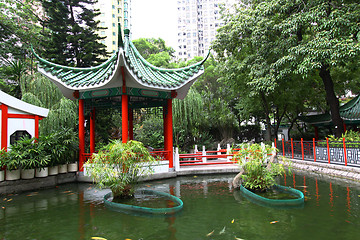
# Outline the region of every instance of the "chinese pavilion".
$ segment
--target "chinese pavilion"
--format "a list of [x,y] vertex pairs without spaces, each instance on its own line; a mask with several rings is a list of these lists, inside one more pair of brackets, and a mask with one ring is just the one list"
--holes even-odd
[[187,67],[176,69],[165,69],[156,67],[152,65],[143,58],[130,40],[130,29],[124,29],[124,39],[119,35],[118,51],[111,56],[107,61],[95,67],[81,68],[62,66],[48,61],[42,58],[33,52],[38,60],[38,71],[47,77],[58,86],[65,97],[73,100],[78,99],[79,103],[79,170],[83,171],[83,164],[86,157],[89,153],[85,153],[85,121],[84,112],[85,108],[90,109],[90,154],[94,153],[95,149],[95,113],[97,108],[101,108],[108,107],[121,109],[122,123],[122,142],[126,142],[133,139],[133,110],[138,108],[163,107],[164,133],[164,149],[165,157],[169,162],[169,168],[173,168],[173,143],[172,100],[176,98],[181,99],[185,98],[191,86],[195,81],[204,71],[203,64],[206,58],[200,62]]
[[[360,126],[360,95],[359,95],[354,98],[340,107],[339,111],[344,123],[344,130],[346,130],[347,126],[351,126],[356,129],[359,124]],[[300,116],[299,119],[315,127],[315,138],[318,139],[318,127],[334,126],[332,125],[334,125],[332,121],[331,116],[329,113],[325,113],[321,114],[304,116]]]

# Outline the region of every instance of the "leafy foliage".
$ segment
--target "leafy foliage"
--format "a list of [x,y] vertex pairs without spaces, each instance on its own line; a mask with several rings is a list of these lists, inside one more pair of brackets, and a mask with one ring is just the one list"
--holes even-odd
[[44,21],[44,26],[50,31],[46,31],[45,34],[49,39],[49,41],[44,42],[45,55],[52,61],[62,65],[67,65],[81,67],[89,67],[104,61],[104,59],[107,55],[104,44],[100,43],[101,37],[95,32],[103,28],[98,27],[99,21],[94,20],[100,13],[92,9],[91,6],[97,1],[91,0],[75,0],[71,1],[61,0],[42,0],[43,7],[47,15],[46,21]]
[[113,194],[114,198],[122,198],[131,196],[133,193],[133,186],[140,177],[152,172],[152,165],[156,162],[155,158],[151,156],[149,152],[141,142],[134,141],[130,141],[126,143],[123,143],[119,140],[113,140],[99,152],[93,155],[92,159],[85,164],[85,166],[89,171],[90,175],[100,188],[109,187]]
[[48,79],[39,73],[32,75],[23,75],[21,81],[21,87],[23,94],[22,100],[29,103],[42,107],[50,109],[48,117],[40,121],[40,135],[48,135],[54,132],[61,131],[65,128],[70,129],[75,129],[77,122],[78,115],[77,110],[77,106],[76,102],[70,100],[64,97],[56,86]]
[[135,133],[134,131],[135,139],[136,139],[141,142],[146,146],[149,146],[153,148],[158,149],[163,147],[164,140],[163,127],[163,119],[158,116],[151,116],[140,123],[136,128]]
[[49,135],[41,136],[38,139],[34,138],[24,138],[18,141],[10,147],[9,151],[2,150],[0,153],[0,163],[7,167],[10,170],[39,168],[74,162],[77,148],[77,141],[73,131],[69,129],[62,129],[61,131],[55,132]]
[[250,144],[244,144],[237,146],[236,152],[233,159],[239,163],[240,167],[244,169],[244,173],[242,177],[244,181],[244,187],[250,189],[254,191],[258,190],[263,191],[275,184],[275,177],[285,173],[285,169],[283,164],[275,163],[270,163],[270,167],[267,167],[268,163],[268,154],[272,154],[276,149],[269,146],[270,145]]
[[[355,1],[345,1],[337,0],[329,2],[324,0],[314,1],[283,1],[271,0],[269,1],[248,1],[238,4],[234,12],[228,12],[224,14],[225,25],[220,29],[213,46],[221,63],[219,70],[224,76],[222,80],[234,84],[239,89],[245,89],[247,94],[240,95],[244,97],[258,98],[262,106],[267,125],[267,129],[271,129],[270,119],[275,118],[278,122],[282,120],[284,116],[296,116],[312,103],[313,108],[318,106],[315,96],[326,96],[326,103],[331,111],[334,124],[337,125],[337,137],[341,132],[342,126],[338,108],[339,104],[336,95],[341,95],[352,86],[348,84],[350,79],[334,78],[333,72],[341,68],[347,68],[358,64],[360,50],[359,39],[359,26],[356,18],[359,14],[360,5]],[[289,121],[296,121],[294,117]]]
[[73,163],[76,159],[76,152],[78,147],[78,143],[76,133],[71,129],[64,128],[60,130],[47,135],[39,136],[38,143],[42,145],[43,151],[49,157],[49,161],[48,166],[55,166],[60,164]]
[[16,165],[19,164],[19,168],[23,169],[27,169],[40,168],[47,167],[49,162],[49,155],[46,154],[45,147],[43,143],[38,141],[34,138],[23,138],[15,143],[15,144],[11,146],[11,150],[9,152],[9,157],[8,161],[6,165],[10,170],[15,169]]

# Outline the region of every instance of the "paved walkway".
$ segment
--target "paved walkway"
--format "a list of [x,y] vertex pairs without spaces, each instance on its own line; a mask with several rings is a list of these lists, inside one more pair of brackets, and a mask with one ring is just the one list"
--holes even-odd
[[292,163],[291,167],[296,170],[300,170],[303,171],[308,172],[325,175],[332,176],[336,177],[360,182],[360,168],[356,167],[346,166],[341,165],[324,163],[300,160],[290,159]]

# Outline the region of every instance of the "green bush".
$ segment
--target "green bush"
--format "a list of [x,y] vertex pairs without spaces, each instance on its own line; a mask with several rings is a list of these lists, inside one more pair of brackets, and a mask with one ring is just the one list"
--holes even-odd
[[73,130],[65,128],[61,129],[51,134],[39,137],[38,141],[46,155],[50,156],[49,157],[49,166],[55,166],[60,164],[73,163],[76,159],[76,152],[78,147],[77,136]]
[[145,120],[140,124],[142,125],[137,125],[135,129],[134,134],[135,139],[144,144],[145,146],[149,146],[155,149],[159,148],[163,148],[164,145],[163,122],[162,118],[158,117],[152,117]]
[[34,138],[28,139],[30,138],[23,138],[15,143],[15,144],[11,146],[11,150],[9,151],[10,161],[7,166],[11,165],[11,162],[15,162],[19,161],[21,169],[25,169],[42,168],[47,166],[49,162],[49,157],[44,150],[44,146],[38,141]]
[[241,144],[235,148],[237,148],[236,152],[234,156],[234,160],[238,162],[240,166],[244,171],[244,174],[242,175],[243,183],[244,187],[253,191],[263,191],[267,189],[275,184],[275,177],[281,175],[286,172],[283,164],[275,163],[276,162],[270,163],[269,169],[267,166],[268,164],[267,162],[269,157],[268,155],[277,150],[268,145],[252,144]]
[[0,163],[7,167],[8,170],[24,169],[41,168],[49,166],[55,166],[61,164],[69,163],[74,161],[77,148],[77,140],[76,135],[71,129],[63,129],[48,135],[39,137],[38,139],[34,138],[23,138],[19,140],[14,144],[10,146],[8,151],[1,150]]
[[131,197],[133,193],[133,187],[140,177],[152,172],[152,165],[156,162],[155,158],[151,156],[149,152],[140,141],[130,141],[126,143],[122,143],[121,140],[112,140],[112,142],[107,145],[95,155],[94,153],[92,159],[85,164],[85,166],[89,171],[90,175],[100,188],[108,187],[112,191],[114,199]]
[[[355,131],[350,130],[344,132],[341,137],[337,138],[336,137],[332,135],[328,136],[329,142],[329,147],[336,148],[343,148],[343,138],[345,138],[346,149],[347,148],[360,148],[360,133]],[[318,146],[323,147],[327,147],[327,143],[326,140],[325,140],[318,143]]]

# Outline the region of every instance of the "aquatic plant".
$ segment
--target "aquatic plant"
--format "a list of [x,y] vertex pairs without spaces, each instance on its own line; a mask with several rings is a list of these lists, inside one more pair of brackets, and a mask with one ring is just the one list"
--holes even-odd
[[284,164],[278,163],[275,162],[276,158],[275,159],[276,148],[272,147],[268,145],[254,144],[242,144],[236,148],[236,152],[234,156],[234,160],[238,162],[242,170],[237,177],[241,177],[243,181],[243,186],[248,189],[254,191],[264,191],[269,188],[275,184],[275,177],[281,175],[285,173],[285,169]]
[[141,142],[135,141],[132,140],[126,143],[122,143],[121,140],[113,140],[96,154],[93,154],[92,158],[85,164],[85,168],[88,170],[90,175],[100,188],[109,187],[113,194],[114,199],[119,198],[130,198],[133,194],[133,187],[137,182],[139,178],[153,172],[152,167],[156,161],[156,159],[150,155],[149,151],[144,146]]

